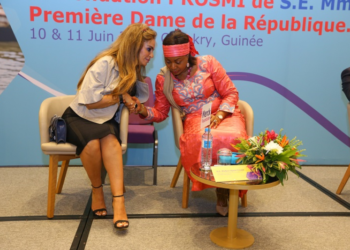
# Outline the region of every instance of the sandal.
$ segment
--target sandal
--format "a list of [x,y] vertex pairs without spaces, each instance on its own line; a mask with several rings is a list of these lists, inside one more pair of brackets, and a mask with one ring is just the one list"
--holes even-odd
[[[129,221],[127,220],[117,220],[114,224],[115,228],[118,229],[125,229],[129,227]],[[123,222],[127,223],[127,225],[119,226],[118,227],[118,223],[123,223]],[[113,198],[122,197],[125,195],[119,195],[117,196],[113,196]]]
[[[93,211],[91,207],[91,209],[92,211],[95,216],[100,217],[105,217],[107,215],[107,211],[106,208],[102,208],[94,210]],[[95,189],[103,187],[102,183],[100,186],[96,187],[95,187],[92,185],[91,184],[92,188],[96,188]],[[102,212],[105,211],[106,213],[106,214],[97,214],[97,212]]]

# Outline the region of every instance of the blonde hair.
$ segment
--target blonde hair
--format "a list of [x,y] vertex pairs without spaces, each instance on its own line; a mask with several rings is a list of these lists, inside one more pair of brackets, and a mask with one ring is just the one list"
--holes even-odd
[[136,80],[143,81],[143,76],[145,69],[145,67],[139,63],[139,54],[143,46],[145,41],[149,41],[156,38],[157,33],[145,24],[140,23],[136,23],[128,26],[110,46],[110,47],[98,54],[88,65],[78,82],[77,88],[80,89],[81,85],[88,70],[96,61],[105,56],[112,56],[119,68],[119,77],[114,81],[120,81],[116,88],[113,90],[112,94],[119,95],[127,93],[132,88],[136,81]]

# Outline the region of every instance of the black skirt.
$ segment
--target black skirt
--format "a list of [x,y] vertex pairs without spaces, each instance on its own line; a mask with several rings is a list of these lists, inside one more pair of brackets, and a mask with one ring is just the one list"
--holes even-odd
[[100,139],[110,134],[114,134],[121,145],[121,140],[119,134],[120,128],[118,123],[113,118],[110,120],[102,124],[98,124],[87,120],[78,116],[69,106],[61,117],[66,121],[67,131],[67,136],[66,141],[77,146],[76,155],[80,155],[82,151],[89,141],[96,139]]

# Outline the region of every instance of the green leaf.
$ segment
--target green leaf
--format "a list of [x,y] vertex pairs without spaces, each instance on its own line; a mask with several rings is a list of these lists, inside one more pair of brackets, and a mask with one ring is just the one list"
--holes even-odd
[[280,181],[282,186],[284,186],[283,180],[285,179],[285,174],[284,174],[281,172],[277,172],[276,175],[277,177]]
[[294,169],[294,168],[289,170],[299,177],[299,175],[297,171]]
[[298,151],[296,148],[295,150],[287,151],[284,152],[279,155],[281,155],[289,158],[290,157],[294,155],[296,155],[294,154]]
[[273,169],[271,168],[270,167],[266,173],[267,174],[271,177],[275,177],[276,175],[276,171]]
[[289,165],[290,163],[291,165],[291,162],[289,158],[284,156],[282,157],[280,157],[279,161],[285,162],[285,163]]

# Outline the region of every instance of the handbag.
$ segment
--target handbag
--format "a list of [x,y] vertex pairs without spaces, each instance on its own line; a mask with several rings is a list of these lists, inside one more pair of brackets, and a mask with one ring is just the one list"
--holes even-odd
[[66,141],[66,133],[67,135],[66,123],[64,119],[63,118],[56,115],[55,115],[51,118],[50,122],[49,131],[49,140],[53,142],[60,143],[65,143]]

